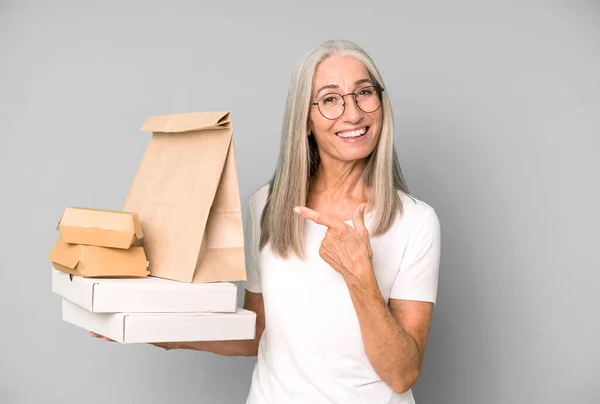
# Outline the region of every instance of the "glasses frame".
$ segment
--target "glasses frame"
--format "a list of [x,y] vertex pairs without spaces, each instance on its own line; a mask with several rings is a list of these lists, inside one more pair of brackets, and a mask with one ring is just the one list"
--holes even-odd
[[[332,92],[327,93],[320,97],[318,102],[311,102],[311,105],[316,105],[321,115],[326,119],[331,120],[335,120],[340,118],[345,113],[345,109],[346,105],[345,97],[349,95],[354,95],[353,99],[356,106],[359,110],[365,113],[372,113],[378,110],[382,106],[381,99],[381,94],[384,90],[384,88],[380,86],[376,85],[372,85],[363,87],[355,92],[351,92],[343,95],[338,93]],[[324,115],[320,108],[319,101],[323,99],[325,97],[333,94],[338,95],[342,98],[343,102],[342,106],[343,106],[341,114],[335,118],[330,118]],[[359,106],[356,98],[358,93],[359,92],[371,87],[375,88],[378,93],[377,95],[380,99],[380,103],[378,107],[372,111],[365,111]]]

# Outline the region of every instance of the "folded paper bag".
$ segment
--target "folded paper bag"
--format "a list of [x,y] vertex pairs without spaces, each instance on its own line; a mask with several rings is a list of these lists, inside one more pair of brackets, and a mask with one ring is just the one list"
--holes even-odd
[[150,263],[149,270],[153,276],[193,283],[224,281],[241,281],[246,279],[241,208],[238,179],[235,161],[231,117],[229,112],[202,112],[149,117],[140,130],[154,132],[141,161],[124,205],[124,210],[138,213],[144,232],[144,247]]

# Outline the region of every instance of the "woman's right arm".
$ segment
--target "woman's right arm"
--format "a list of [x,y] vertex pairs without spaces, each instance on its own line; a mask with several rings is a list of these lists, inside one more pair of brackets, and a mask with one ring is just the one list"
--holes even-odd
[[256,325],[255,338],[251,340],[208,341],[182,342],[152,343],[152,345],[163,348],[167,350],[176,349],[185,349],[205,351],[227,356],[256,356],[258,352],[258,345],[263,332],[265,328],[265,318],[263,297],[262,293],[255,293],[245,290],[244,309],[252,311],[256,313]]

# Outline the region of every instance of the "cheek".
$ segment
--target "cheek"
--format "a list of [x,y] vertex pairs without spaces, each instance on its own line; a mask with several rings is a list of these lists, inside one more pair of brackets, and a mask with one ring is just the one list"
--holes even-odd
[[320,116],[311,116],[311,127],[312,131],[317,137],[322,136],[328,136],[329,132],[331,131],[335,121],[328,120]]
[[376,139],[377,138],[380,136],[382,128],[382,114],[380,113],[375,116],[372,117],[372,125],[377,131],[375,135]]
[[313,132],[320,132],[322,131],[321,127],[322,127],[321,117],[319,116],[318,115],[318,111],[316,114],[314,111],[309,114],[309,120],[310,128]]
[[372,117],[373,123],[380,127],[382,126],[383,115],[381,109],[380,107],[380,109],[376,111],[374,115]]

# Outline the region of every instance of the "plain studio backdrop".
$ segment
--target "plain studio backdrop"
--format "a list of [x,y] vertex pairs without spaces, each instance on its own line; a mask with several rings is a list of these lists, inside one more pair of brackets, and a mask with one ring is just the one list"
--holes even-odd
[[59,234],[54,230],[65,206],[121,209],[150,135],[138,130],[150,115],[213,110],[231,110],[242,203],[272,176],[278,156],[281,124],[289,81],[297,60],[312,46],[329,38],[347,38],[365,47],[379,66],[395,113],[395,143],[411,192],[437,209],[443,231],[440,285],[422,376],[413,389],[418,404],[600,403],[599,305],[596,299],[600,289],[600,190],[600,3],[589,1],[288,2],[166,1],[109,2],[0,0],[0,206],[2,214],[0,304],[2,311],[0,342],[0,403],[244,403],[256,358],[224,357],[197,351],[166,351],[147,345],[125,346],[88,337],[86,331],[61,321],[60,299],[51,293],[49,252]]

